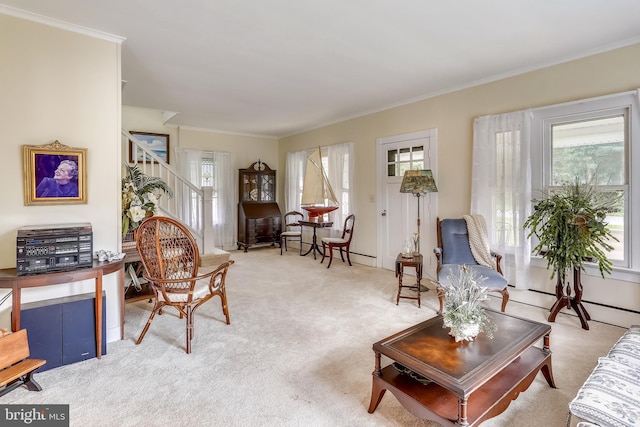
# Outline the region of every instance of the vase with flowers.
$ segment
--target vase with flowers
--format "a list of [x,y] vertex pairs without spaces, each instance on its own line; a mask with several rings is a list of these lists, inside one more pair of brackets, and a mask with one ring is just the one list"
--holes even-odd
[[419,232],[416,231],[411,239],[412,240],[413,248],[413,255],[419,255],[420,253],[420,236]]
[[472,271],[465,266],[461,266],[459,270],[454,270],[450,277],[450,284],[440,285],[440,290],[443,296],[444,302],[443,327],[450,328],[449,333],[457,341],[473,341],[479,333],[483,332],[492,340],[496,327],[492,320],[480,303],[488,298],[488,288],[480,285],[485,278]]
[[125,164],[125,174],[122,180],[122,232],[123,238],[129,233],[138,228],[141,223],[145,218],[153,215],[156,211],[159,198],[163,195],[170,197],[174,196],[172,190],[165,181],[158,177],[148,176],[138,169],[137,165],[132,166]]

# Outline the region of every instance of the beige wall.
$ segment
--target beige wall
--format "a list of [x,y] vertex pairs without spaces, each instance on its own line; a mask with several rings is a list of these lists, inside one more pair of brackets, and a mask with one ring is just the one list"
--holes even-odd
[[[181,148],[208,151],[215,151],[232,153],[234,169],[246,168],[252,163],[260,160],[267,164],[273,169],[278,169],[279,151],[278,140],[274,138],[252,136],[189,128],[179,128],[175,126],[164,126],[162,119],[162,111],[128,106],[123,106],[122,113],[123,128],[129,131],[139,131],[170,134],[171,158],[176,159],[175,150]],[[281,183],[284,179],[284,170],[277,174],[277,178]],[[171,163],[175,168],[176,164],[172,159]],[[236,199],[237,203],[237,192],[234,192]]]
[[[100,39],[5,15],[0,13],[0,116],[2,120],[2,136],[0,140],[3,156],[0,172],[2,178],[0,218],[0,268],[10,268],[16,265],[16,229],[27,225],[84,222],[92,223],[95,249],[117,250],[119,242],[120,156],[120,42]],[[87,204],[54,206],[24,206],[23,190],[22,146],[47,144],[56,140],[68,146],[87,148]],[[93,281],[82,282],[23,291],[23,302],[93,291]],[[119,337],[119,310],[116,275],[105,276],[104,284],[107,295],[107,325],[108,341]],[[0,307],[0,327],[9,327],[10,299]]]
[[[0,94],[0,115],[3,119],[3,159],[0,222],[0,267],[15,267],[15,231],[22,225],[89,221],[93,224],[95,249],[116,250],[119,244],[120,214],[119,210],[121,153],[120,132],[120,44],[0,14]],[[433,128],[438,128],[438,204],[440,216],[458,216],[468,211],[470,204],[470,172],[473,117],[499,113],[634,89],[640,86],[640,44],[376,113],[279,140],[163,126],[159,111],[124,108],[122,128],[134,130],[169,133],[173,147],[228,151],[234,154],[236,168],[243,168],[259,158],[278,171],[278,197],[282,207],[286,152],[353,140],[356,159],[354,212],[358,215],[357,247],[361,253],[376,255],[377,221],[376,188],[376,138]],[[56,138],[66,145],[88,148],[88,204],[52,207],[24,206],[22,188],[22,144],[37,145],[52,142]],[[637,310],[640,305],[640,293],[638,283],[585,278],[585,293],[588,299]],[[92,284],[84,282],[25,292],[24,302],[90,291]],[[115,278],[106,277],[108,340],[112,340],[119,323]],[[539,269],[534,274],[541,289],[552,289],[547,270]],[[6,302],[0,309],[0,326],[8,327],[9,311]]]
[[[376,142],[378,138],[433,128],[438,128],[438,216],[443,217],[458,217],[468,212],[470,208],[472,129],[474,118],[481,115],[496,114],[630,90],[640,87],[640,44],[631,46],[447,94],[339,123],[284,138],[280,142],[280,169],[284,169],[287,151],[297,151],[319,145],[326,145],[353,140],[356,160],[354,188],[356,192],[354,211],[358,218],[358,228],[354,241],[360,252],[377,255],[377,203],[369,201],[372,195],[376,195]],[[585,281],[585,298],[635,310],[640,306],[640,286],[634,283],[587,277]],[[534,274],[539,281],[535,284],[541,289],[552,291],[553,286],[545,269],[535,269]],[[281,180],[278,194],[284,194]],[[426,227],[435,230],[435,223]]]

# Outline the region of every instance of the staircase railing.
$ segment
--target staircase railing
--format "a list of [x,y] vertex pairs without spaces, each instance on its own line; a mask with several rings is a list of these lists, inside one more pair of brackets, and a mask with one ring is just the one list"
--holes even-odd
[[[122,130],[122,138],[126,163],[132,166],[137,164],[140,171],[147,175],[161,178],[171,187],[174,193],[172,198],[164,196],[159,198],[158,207],[162,214],[178,220],[187,226],[198,243],[201,252],[205,252],[206,247],[213,246],[205,236],[211,234],[210,227],[206,227],[205,218],[205,195],[206,189],[201,189],[190,182],[171,166],[154,153],[146,148],[144,143],[137,139],[126,130]],[[208,203],[211,204],[211,197],[208,197]],[[135,159],[131,163],[129,159]]]

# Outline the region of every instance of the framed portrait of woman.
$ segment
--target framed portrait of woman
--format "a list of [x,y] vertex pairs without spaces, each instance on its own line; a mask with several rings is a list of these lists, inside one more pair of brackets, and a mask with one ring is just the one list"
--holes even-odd
[[87,204],[87,183],[86,154],[88,149],[69,147],[56,140],[50,144],[33,146],[29,145],[23,145],[24,199],[25,205],[49,205],[72,204]]

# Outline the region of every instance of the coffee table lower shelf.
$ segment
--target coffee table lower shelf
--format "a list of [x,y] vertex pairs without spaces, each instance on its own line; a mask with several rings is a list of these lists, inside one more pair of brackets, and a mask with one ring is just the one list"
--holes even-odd
[[513,400],[530,386],[538,372],[542,371],[549,385],[555,388],[551,366],[551,353],[536,347],[530,347],[511,363],[470,394],[466,402],[466,421],[464,415],[464,401],[451,391],[433,382],[425,385],[405,374],[401,373],[391,365],[382,369],[379,376],[374,371],[371,401],[368,413],[374,413],[386,390],[390,391],[405,408],[417,417],[434,420],[446,426],[475,426],[486,420],[504,412]]

